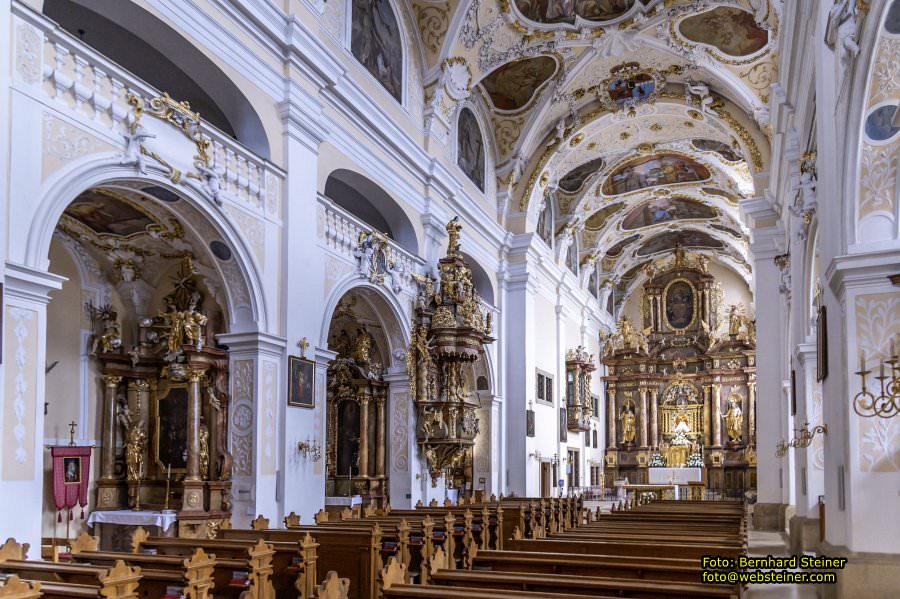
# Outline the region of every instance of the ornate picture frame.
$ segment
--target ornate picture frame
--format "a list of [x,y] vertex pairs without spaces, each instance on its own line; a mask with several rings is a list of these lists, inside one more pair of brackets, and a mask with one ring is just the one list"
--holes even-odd
[[534,410],[526,410],[526,437],[535,437],[535,414]]
[[559,407],[559,438],[560,442],[566,442],[567,440],[568,425],[567,418],[567,407]]
[[827,318],[826,307],[823,305],[818,308],[816,321],[817,325],[817,368],[816,379],[818,383],[822,381],[828,376],[828,351],[827,328]]
[[[698,317],[698,296],[697,289],[691,281],[682,277],[678,277],[668,282],[664,289],[662,294],[663,306],[663,314],[665,325],[669,330],[678,333],[683,333],[691,328],[696,324]],[[674,310],[669,297],[673,286],[688,286],[691,296],[690,300],[691,316],[688,322],[682,326],[677,326],[672,322],[671,313]]]
[[187,470],[187,463],[186,454],[188,447],[188,420],[189,388],[187,383],[176,382],[168,385],[161,389],[155,400],[155,429],[153,436],[154,449],[153,456],[159,468],[164,471],[170,467],[173,472],[184,474]]
[[288,356],[288,388],[287,397],[288,407],[315,408],[315,362],[298,356]]

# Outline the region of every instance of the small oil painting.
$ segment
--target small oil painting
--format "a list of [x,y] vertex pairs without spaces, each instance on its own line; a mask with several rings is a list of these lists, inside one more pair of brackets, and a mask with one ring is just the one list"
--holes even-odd
[[484,192],[485,176],[485,149],[483,136],[476,117],[469,108],[463,108],[460,113],[458,125],[458,152],[457,161],[459,166],[468,177],[480,190]]

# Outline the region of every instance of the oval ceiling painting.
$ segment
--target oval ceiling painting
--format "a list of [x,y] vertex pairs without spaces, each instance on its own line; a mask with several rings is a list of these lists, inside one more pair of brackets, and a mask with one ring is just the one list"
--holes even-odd
[[563,23],[574,24],[577,17],[593,21],[607,21],[623,15],[634,5],[635,0],[515,0],[515,4],[523,16],[533,21],[544,23]]
[[660,154],[651,156],[640,157],[621,166],[612,173],[603,184],[602,192],[606,195],[614,195],[626,193],[645,188],[707,180],[710,176],[710,172],[706,167],[690,159],[675,154]]
[[627,246],[637,240],[641,235],[635,234],[624,239],[620,241],[611,247],[607,250],[606,255],[613,257],[620,255]]
[[645,256],[665,251],[670,252],[679,247],[684,248],[700,248],[723,249],[724,244],[707,233],[694,230],[682,230],[663,233],[651,238],[638,249],[637,255]]
[[690,41],[710,45],[728,55],[738,57],[754,54],[766,46],[769,40],[767,31],[759,27],[751,13],[737,8],[720,6],[712,10],[687,18],[680,22],[679,29],[682,35]]
[[592,230],[600,230],[604,228],[610,217],[621,209],[624,204],[621,202],[604,207],[593,214],[585,221],[585,228]]
[[481,82],[495,108],[508,111],[523,109],[532,99],[539,88],[549,80],[557,70],[557,61],[549,56],[538,56],[533,58],[521,59],[508,63],[491,72]]
[[558,184],[561,189],[567,192],[572,193],[579,191],[589,176],[603,168],[604,162],[603,158],[597,158],[576,167],[570,171],[560,179]]
[[697,150],[704,151],[714,152],[718,154],[727,161],[735,162],[743,159],[731,146],[720,141],[708,139],[693,139],[692,144]]
[[623,219],[622,226],[623,230],[632,230],[655,225],[679,219],[708,219],[717,217],[717,212],[714,208],[700,202],[684,198],[669,198],[665,197],[655,199],[637,206]]

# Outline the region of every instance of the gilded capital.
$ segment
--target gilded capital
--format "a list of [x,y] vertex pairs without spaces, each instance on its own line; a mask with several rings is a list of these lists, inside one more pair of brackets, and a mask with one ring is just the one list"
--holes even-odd
[[106,387],[114,388],[118,386],[122,380],[123,376],[111,375],[103,375],[103,380]]
[[150,385],[148,381],[144,379],[130,379],[128,383],[128,389],[142,392],[149,391]]
[[197,369],[190,368],[187,377],[190,383],[198,383],[205,378],[205,371]]

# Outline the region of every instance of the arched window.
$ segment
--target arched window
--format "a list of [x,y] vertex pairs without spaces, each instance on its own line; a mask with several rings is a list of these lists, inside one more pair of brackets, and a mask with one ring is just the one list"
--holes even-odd
[[477,119],[472,111],[465,106],[460,112],[457,131],[457,163],[466,175],[482,192],[485,188],[485,146],[483,136]]
[[352,0],[351,53],[385,88],[398,102],[402,102],[403,60],[403,50],[400,27],[389,0]]

